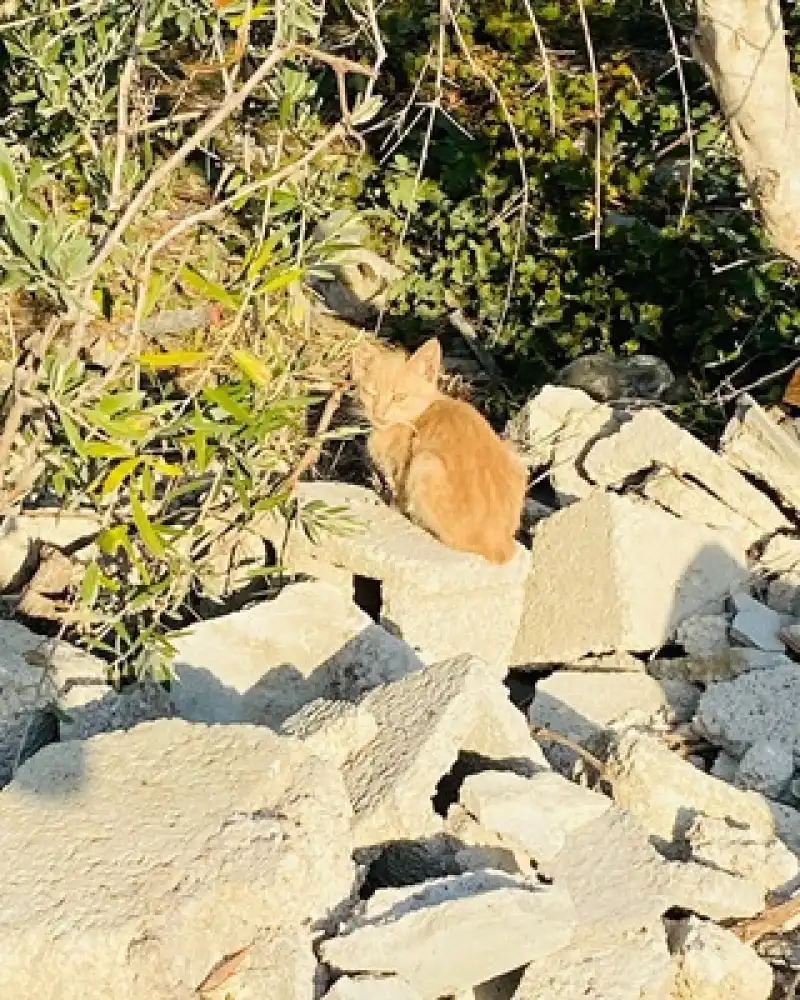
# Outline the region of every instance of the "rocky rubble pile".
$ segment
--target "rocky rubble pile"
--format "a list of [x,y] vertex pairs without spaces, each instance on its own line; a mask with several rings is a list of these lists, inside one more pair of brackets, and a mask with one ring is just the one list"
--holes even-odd
[[[745,398],[715,454],[653,408],[633,410],[596,403],[578,389],[550,386],[537,393],[509,428],[533,467],[549,477],[557,510],[531,503],[531,546],[502,568],[444,548],[364,489],[338,484],[303,484],[300,499],[344,504],[362,526],[359,532],[311,539],[266,517],[262,528],[295,578],[276,598],[198,625],[179,641],[171,691],[147,683],[116,692],[105,685],[104,664],[60,642],[44,641],[13,621],[0,621],[0,928],[0,996],[87,1000],[180,1000],[200,996],[251,1000],[762,1000],[783,995],[800,961],[792,899],[800,871],[800,546],[795,527],[800,494],[796,439]],[[12,590],[42,553],[91,546],[92,525],[40,515],[6,518],[0,543],[2,583]]]

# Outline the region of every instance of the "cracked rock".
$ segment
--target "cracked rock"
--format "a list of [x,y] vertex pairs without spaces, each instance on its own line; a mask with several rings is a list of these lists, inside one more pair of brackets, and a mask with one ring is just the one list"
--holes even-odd
[[[298,743],[249,726],[211,727],[164,719],[88,740],[48,746],[24,765],[0,798],[0,863],[6,865],[2,877],[0,996],[49,996],[72,1000],[103,996],[104,1000],[185,1000],[223,957],[283,931],[296,942],[310,921],[322,921],[350,895],[354,883],[349,803],[338,771]],[[314,968],[294,947],[269,949],[282,967],[273,967],[267,980],[274,985],[299,967]],[[53,831],[70,831],[68,863],[63,838]],[[307,993],[297,992],[291,1000],[311,1000]]]
[[530,724],[558,732],[580,742],[606,728],[634,711],[646,718],[651,718],[669,707],[668,695],[658,681],[644,673],[620,672],[585,673],[574,671],[557,671],[537,683],[535,697],[529,712]]
[[474,657],[462,656],[430,666],[365,694],[358,707],[372,716],[377,724],[377,734],[344,765],[343,776],[354,807],[354,835],[358,845],[365,846],[405,837],[414,839],[441,831],[442,818],[434,812],[431,800],[440,782],[462,755],[470,754],[529,775],[549,768],[539,747],[530,736],[524,717],[511,703],[503,685],[497,680],[491,667]]
[[638,817],[650,833],[665,843],[681,840],[696,816],[701,814],[748,824],[760,834],[772,835],[773,823],[769,807],[761,796],[752,792],[741,791],[699,770],[670,750],[656,737],[630,729],[620,734],[613,743],[606,763],[615,801]]
[[341,935],[321,942],[320,958],[336,970],[395,974],[407,981],[423,1000],[432,1000],[467,989],[563,948],[571,938],[575,916],[568,893],[557,887],[539,887],[504,873],[487,871],[432,881],[408,888],[379,890],[367,903],[362,914],[351,920]]
[[555,773],[543,772],[527,778],[508,772],[485,771],[468,777],[462,785],[459,801],[481,825],[499,836],[500,840],[521,849],[531,858],[541,862],[552,860],[564,846],[566,835],[610,808],[611,802],[602,795],[586,790]]
[[767,1000],[773,989],[773,971],[769,964],[759,957],[752,948],[743,943],[731,932],[710,923],[692,917],[671,926],[670,941],[672,951],[676,954],[677,976],[670,1000]]
[[686,831],[686,839],[693,860],[698,863],[737,875],[757,884],[765,891],[771,891],[784,885],[794,879],[800,870],[800,864],[796,855],[774,836],[757,832],[746,826],[732,820],[698,815]]

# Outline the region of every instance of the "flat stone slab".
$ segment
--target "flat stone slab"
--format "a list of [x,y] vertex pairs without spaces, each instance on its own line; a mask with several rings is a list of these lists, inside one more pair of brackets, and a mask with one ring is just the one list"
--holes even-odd
[[277,727],[309,701],[322,697],[353,700],[376,685],[392,681],[423,665],[409,646],[376,624],[336,587],[315,581],[289,585],[273,600],[193,626],[188,635],[177,638],[174,665],[177,681],[171,688],[177,715],[190,721],[223,723],[249,722]]
[[308,574],[338,586],[350,596],[357,578],[379,583],[380,620],[399,634],[428,662],[470,652],[505,670],[519,624],[524,584],[530,565],[530,553],[519,544],[515,556],[507,565],[492,565],[481,557],[450,549],[379,499],[372,491],[344,483],[299,483],[296,496],[301,507],[316,504],[336,509],[342,531],[316,531],[313,540],[298,526],[286,533],[285,524],[274,517],[265,517],[257,529],[272,542],[288,571]]
[[323,960],[338,970],[394,973],[410,984],[424,1000],[436,1000],[487,981],[565,946],[571,938],[575,916],[568,894],[561,889],[534,885],[503,873],[486,871],[436,880],[402,889],[378,890],[366,905],[364,914],[352,921],[343,935],[323,941],[319,951]]
[[[186,1000],[223,957],[283,931],[297,939],[309,922],[325,919],[353,890],[349,803],[337,769],[309,752],[302,744],[250,726],[212,727],[169,720],[145,723],[129,731],[46,747],[22,767],[0,800],[0,997],[124,1000]],[[295,947],[284,950],[287,968],[298,968]],[[280,965],[272,971],[272,984],[279,982]]]
[[588,654],[615,651],[643,652],[665,644],[685,617],[707,609],[709,603],[740,587],[747,574],[744,549],[728,535],[678,518],[641,502],[600,490],[540,523],[532,544],[533,570],[528,578],[522,622],[511,662],[519,667],[573,662]]

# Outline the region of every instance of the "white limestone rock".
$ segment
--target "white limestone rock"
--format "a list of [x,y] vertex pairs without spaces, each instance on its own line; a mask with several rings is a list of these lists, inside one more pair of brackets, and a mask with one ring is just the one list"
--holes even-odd
[[681,520],[631,498],[599,491],[552,516],[540,525],[532,542],[533,571],[528,578],[523,617],[511,664],[521,667],[578,661],[583,656],[613,651],[643,652],[663,645],[685,617],[705,609],[709,602],[740,586],[747,575],[743,549],[721,532]]
[[189,634],[176,640],[174,667],[177,679],[171,690],[177,714],[191,722],[257,722],[275,728],[308,702],[320,697],[353,699],[372,687],[398,678],[421,667],[421,662],[407,645],[381,628],[336,588],[317,581],[289,585],[275,599],[238,612],[195,624]]
[[530,721],[533,726],[543,727],[580,741],[604,729],[634,711],[649,719],[669,708],[668,695],[658,681],[644,673],[602,671],[595,674],[572,671],[557,671],[537,683],[534,700],[529,710]]
[[548,467],[550,482],[561,507],[589,494],[593,487],[580,470],[580,461],[583,454],[598,438],[614,432],[619,427],[619,419],[612,407],[596,401],[580,389],[559,386],[547,385],[530,399],[508,425],[508,435],[531,467]]
[[[702,486],[734,513],[736,522],[743,517],[760,531],[760,536],[765,537],[790,526],[788,520],[766,495],[753,486],[725,460],[653,407],[639,411],[616,435],[598,441],[584,458],[583,465],[587,476],[594,482],[607,487],[619,486],[636,474],[654,467],[675,472]],[[737,534],[734,524],[732,534]]]
[[333,968],[340,971],[394,974],[407,981],[423,1000],[433,1000],[467,989],[563,948],[571,939],[575,915],[568,893],[557,887],[537,886],[504,873],[486,871],[431,881],[407,888],[378,890],[365,905],[363,913],[351,920],[341,935],[321,942],[320,957]]
[[530,735],[523,715],[511,704],[505,687],[498,681],[492,668],[474,657],[462,656],[427,667],[363,696],[358,709],[371,715],[377,724],[377,734],[344,765],[343,776],[354,807],[354,838],[360,847],[396,839],[415,839],[442,831],[442,819],[434,811],[431,800],[442,777],[447,774],[462,754],[475,754],[490,760],[512,762],[521,773],[529,774],[549,769],[544,756]]
[[630,729],[619,734],[611,746],[606,763],[608,778],[612,785],[614,801],[638,817],[650,834],[667,843],[681,840],[695,817],[700,814],[748,824],[759,834],[771,835],[773,831],[772,816],[768,805],[759,794],[741,791],[697,769],[673,752],[654,736]]
[[364,976],[354,977],[344,976],[337,980],[328,992],[324,996],[323,1000],[421,1000],[420,994],[397,976],[384,976],[376,977]]
[[707,816],[697,816],[686,831],[686,841],[690,848],[692,861],[739,876],[757,884],[765,891],[771,891],[784,885],[794,879],[800,871],[800,863],[796,855],[774,836],[754,831],[749,827],[731,820]]
[[768,1000],[772,992],[774,975],[771,966],[757,955],[753,949],[740,941],[734,934],[712,923],[692,918],[678,922],[671,928],[670,943],[676,958],[677,974],[671,1000]]
[[466,653],[478,656],[496,668],[499,677],[505,674],[521,617],[524,586],[530,565],[530,553],[519,544],[511,562],[497,567],[479,556],[450,549],[380,500],[371,490],[340,483],[299,483],[296,496],[301,507],[311,503],[340,508],[354,529],[346,532],[318,532],[313,542],[298,526],[290,530],[284,547],[285,522],[267,514],[255,528],[282,551],[282,563],[289,572],[308,574],[336,585],[350,596],[356,579],[371,581],[380,598],[380,620],[397,632],[427,663]]
[[510,772],[485,771],[466,778],[460,792],[460,802],[481,825],[499,836],[500,841],[523,850],[532,859],[543,862],[551,861],[564,846],[566,835],[610,808],[610,799],[583,788],[552,772],[543,772],[527,778]]
[[62,641],[43,639],[15,621],[0,619],[0,788],[10,780],[19,755],[21,742],[31,750],[30,739],[37,746],[57,740],[59,725],[53,721],[50,736],[40,738],[31,730],[40,729],[52,705],[69,711],[74,705],[85,706],[109,692],[107,680],[107,665],[101,660]]
[[555,954],[529,964],[517,990],[513,995],[513,1000],[622,1000],[668,1000],[674,973],[661,921],[657,920],[649,925],[633,929],[625,937],[607,941],[585,940],[576,932],[571,944]]
[[[338,771],[298,743],[250,726],[212,727],[165,720],[140,725],[134,729],[48,747],[23,766],[0,798],[0,882],[3,886],[0,913],[0,995],[85,1000],[89,996],[111,1000],[186,1000],[222,958],[283,930],[294,940],[311,921],[322,921],[350,895],[354,882],[349,804]],[[298,957],[299,946],[268,948],[285,969],[273,968],[269,979],[274,984],[314,964]],[[308,992],[297,990],[290,1000],[312,1000]]]

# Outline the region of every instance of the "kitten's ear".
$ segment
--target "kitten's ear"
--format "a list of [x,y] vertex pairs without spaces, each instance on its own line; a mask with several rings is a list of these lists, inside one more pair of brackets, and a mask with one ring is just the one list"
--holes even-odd
[[442,362],[442,353],[440,343],[436,338],[432,338],[424,344],[409,358],[407,363],[414,373],[435,384],[438,379]]
[[351,377],[354,382],[359,383],[367,376],[373,365],[377,353],[377,349],[367,341],[363,341],[356,346],[353,352],[351,363]]

